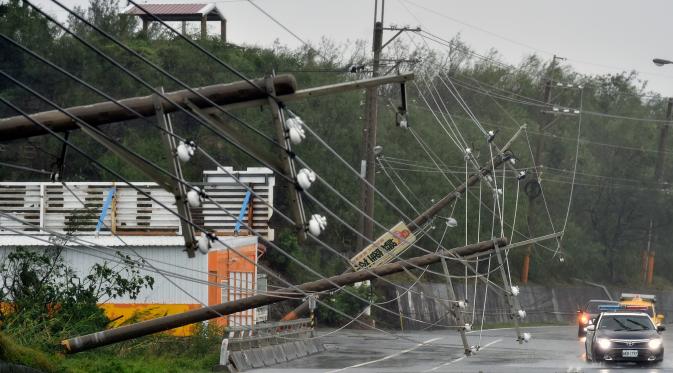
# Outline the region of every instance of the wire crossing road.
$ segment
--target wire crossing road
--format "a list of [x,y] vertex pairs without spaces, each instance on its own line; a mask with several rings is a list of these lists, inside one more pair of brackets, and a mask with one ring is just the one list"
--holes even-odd
[[[348,330],[325,338],[322,342],[327,346],[327,352],[268,368],[250,371],[257,373],[284,372],[489,372],[531,373],[536,372],[561,372],[568,373],[591,372],[673,372],[673,355],[666,355],[664,362],[658,365],[602,364],[592,364],[584,361],[584,340],[577,339],[577,330],[575,326],[523,328],[533,336],[528,344],[519,345],[515,340],[514,329],[485,330],[482,335],[480,351],[469,357],[463,356],[460,336],[450,330],[442,331],[404,333],[405,336],[420,341],[415,344],[406,340],[396,339],[373,332]],[[664,344],[669,351],[673,351],[673,332],[664,332]],[[479,331],[469,333],[470,344],[476,344],[479,339]]]

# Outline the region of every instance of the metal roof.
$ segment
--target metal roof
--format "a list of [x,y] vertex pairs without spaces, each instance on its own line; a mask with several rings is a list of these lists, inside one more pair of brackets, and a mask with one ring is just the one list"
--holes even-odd
[[140,5],[144,10],[134,5],[130,5],[122,12],[126,14],[138,16],[152,20],[152,17],[146,12],[148,12],[160,19],[165,20],[174,20],[178,18],[184,18],[185,20],[198,19],[207,14],[209,20],[222,20],[225,18],[213,3],[196,3],[194,4],[144,4]]

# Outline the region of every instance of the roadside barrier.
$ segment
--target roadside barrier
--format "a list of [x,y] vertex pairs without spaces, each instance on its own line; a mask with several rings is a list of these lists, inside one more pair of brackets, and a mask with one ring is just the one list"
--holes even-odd
[[219,365],[214,368],[215,371],[234,372],[239,372],[251,369],[271,366],[325,351],[324,345],[312,338],[314,331],[310,318],[286,321],[266,323],[249,326],[236,326],[227,328],[227,337],[223,339],[221,346],[220,359]]

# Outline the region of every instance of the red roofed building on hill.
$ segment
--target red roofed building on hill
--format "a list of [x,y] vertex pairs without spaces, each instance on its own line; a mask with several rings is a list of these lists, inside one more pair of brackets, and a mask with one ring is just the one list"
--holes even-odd
[[214,3],[195,3],[193,4],[153,4],[131,5],[124,10],[123,13],[141,18],[143,26],[143,31],[147,32],[150,23],[158,19],[167,22],[182,22],[182,34],[186,36],[186,22],[201,21],[201,39],[207,38],[207,21],[219,21],[221,26],[220,34],[222,42],[226,42],[226,19],[222,13]]

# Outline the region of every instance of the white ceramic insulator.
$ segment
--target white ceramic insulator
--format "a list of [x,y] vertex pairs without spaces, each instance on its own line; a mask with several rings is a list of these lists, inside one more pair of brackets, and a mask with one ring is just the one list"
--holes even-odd
[[202,202],[201,203],[200,190],[197,188],[196,188],[189,190],[187,193],[187,198],[188,202],[191,207],[196,208],[200,207]]
[[316,176],[314,172],[308,169],[304,168],[297,173],[297,181],[301,188],[304,189],[308,189],[316,179]]
[[286,119],[285,124],[286,129],[288,129],[295,128],[298,124],[295,119],[294,117],[291,117]]
[[177,155],[181,162],[188,162],[194,154],[193,149],[192,147],[188,145],[183,142],[180,142],[177,148]]
[[325,228],[326,226],[326,219],[318,214],[314,214],[311,218],[308,225],[309,232],[315,236],[319,236]]
[[512,285],[511,290],[512,295],[517,296],[520,292],[520,290],[518,286],[513,286]]
[[305,137],[305,133],[303,129],[300,127],[294,127],[289,129],[289,134],[290,140],[294,146],[300,144]]
[[446,221],[446,225],[451,228],[453,228],[457,227],[458,223],[456,219],[452,217],[449,217]]
[[206,235],[202,235],[198,240],[197,243],[199,252],[200,252],[205,255],[209,252],[211,245],[210,239]]

